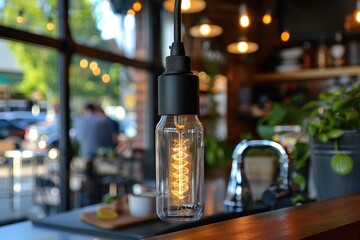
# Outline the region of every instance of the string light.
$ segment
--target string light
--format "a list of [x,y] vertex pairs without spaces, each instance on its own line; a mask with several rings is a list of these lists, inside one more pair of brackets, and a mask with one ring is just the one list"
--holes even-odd
[[282,32],[280,37],[283,42],[285,42],[289,41],[290,37],[290,32],[288,31],[284,31]]
[[272,21],[272,17],[270,13],[265,13],[262,19],[263,23],[267,25],[271,23]]
[[24,23],[25,19],[23,16],[23,10],[19,10],[18,15],[16,18],[17,23],[21,24]]
[[80,60],[80,67],[83,68],[87,68],[88,66],[88,60],[84,58]]
[[47,29],[50,31],[52,31],[53,30],[55,26],[52,20],[52,17],[49,17],[49,20],[47,24],[46,25]]
[[135,2],[133,5],[133,9],[135,12],[139,12],[142,8],[142,6],[140,2]]
[[129,9],[127,12],[128,15],[130,15],[134,16],[136,14],[134,10],[133,9]]
[[89,67],[92,71],[93,71],[98,68],[98,65],[96,61],[91,61]]
[[102,75],[102,82],[107,84],[108,83],[109,83],[111,79],[109,74],[106,73]]

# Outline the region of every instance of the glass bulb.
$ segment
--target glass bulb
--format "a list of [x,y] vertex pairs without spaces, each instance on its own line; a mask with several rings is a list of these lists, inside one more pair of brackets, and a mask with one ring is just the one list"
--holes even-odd
[[210,34],[211,30],[210,25],[208,24],[202,24],[199,29],[199,30],[201,34],[201,35],[206,36]]
[[239,23],[241,27],[245,28],[249,27],[250,23],[250,17],[249,19],[248,15],[244,14],[245,15],[241,15],[239,19]]
[[204,185],[204,164],[203,160],[204,150],[203,136],[204,132],[201,123],[196,115],[170,115],[168,116],[162,116],[156,128],[156,165],[157,213],[160,219],[164,221],[176,223],[181,222],[192,222],[200,219],[204,210],[203,183]]

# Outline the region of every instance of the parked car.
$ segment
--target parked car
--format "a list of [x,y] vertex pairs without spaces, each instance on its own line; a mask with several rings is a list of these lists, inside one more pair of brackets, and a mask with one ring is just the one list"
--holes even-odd
[[26,128],[32,124],[46,120],[45,119],[45,113],[34,114],[30,111],[15,111],[11,112],[0,112],[0,140],[6,139],[10,139],[16,142],[20,147],[22,139],[24,139],[25,135]]
[[25,133],[24,139],[22,143],[22,149],[32,151],[36,154],[43,155],[47,154],[50,149],[54,147],[58,147],[59,139],[59,135],[60,127],[57,121],[53,120],[47,120],[32,124],[26,128]]

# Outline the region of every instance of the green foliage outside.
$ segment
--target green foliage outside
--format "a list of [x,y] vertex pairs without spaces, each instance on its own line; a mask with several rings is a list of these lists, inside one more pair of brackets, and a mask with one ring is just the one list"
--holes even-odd
[[[57,51],[19,42],[8,41],[8,44],[13,53],[16,60],[23,69],[23,81],[12,88],[13,94],[21,94],[26,96],[32,98],[35,91],[40,91],[49,103],[59,98],[58,59],[59,56]],[[50,37],[55,38],[59,37],[58,20],[58,0],[46,0],[31,1],[30,5],[28,1],[18,0],[4,0],[3,5],[0,5],[0,24],[9,27],[15,28]],[[91,96],[98,100],[102,97],[118,102],[119,96],[119,70],[123,67],[119,64],[115,64],[95,59],[86,59],[90,62],[96,60],[101,70],[101,74],[95,77],[92,73],[89,68],[83,69],[79,67],[80,56],[74,56],[72,60],[72,64],[70,68],[70,84],[72,96],[81,99]],[[92,14],[94,6],[87,0],[81,0],[77,1],[70,1],[69,22],[73,39],[78,43],[94,46],[104,49],[109,49],[108,44],[100,38],[100,32],[96,27],[96,23]],[[101,77],[104,72],[110,74],[111,80],[107,85],[103,83]],[[46,28],[49,22],[54,23],[54,29],[50,31]],[[22,23],[17,23],[17,18],[20,14],[24,19]]]

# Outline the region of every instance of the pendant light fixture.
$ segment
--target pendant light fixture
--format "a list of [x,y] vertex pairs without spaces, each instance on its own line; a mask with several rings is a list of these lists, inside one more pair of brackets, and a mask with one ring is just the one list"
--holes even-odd
[[156,127],[155,133],[156,153],[156,208],[159,218],[164,221],[176,223],[185,222],[192,222],[200,219],[204,210],[204,190],[203,186],[204,182],[204,131],[202,125],[197,116],[199,113],[199,77],[191,73],[191,64],[190,57],[186,56],[184,46],[181,40],[181,0],[175,0],[174,15],[174,41],[170,49],[170,56],[166,57],[165,66],[165,73],[158,78],[158,101],[160,120]]
[[[227,46],[227,51],[234,54],[245,54],[252,53],[258,50],[259,46],[257,43],[248,41],[243,32],[242,34],[237,42],[232,43]],[[250,19],[248,11],[246,6],[245,3],[241,3],[239,7],[239,24],[240,28],[244,30],[250,26]]]
[[[206,2],[203,0],[183,0],[181,6],[181,12],[184,13],[192,13],[199,12],[205,9],[206,7]],[[165,0],[163,4],[164,9],[165,9],[170,12],[173,12],[175,0]]]
[[243,36],[244,37],[240,37],[238,42],[232,43],[227,46],[227,51],[234,54],[245,54],[252,53],[258,50],[259,46],[258,44],[254,42],[250,42]]
[[354,16],[354,18],[355,22],[359,24],[360,22],[360,0],[356,0],[356,8],[353,14]]
[[247,8],[246,4],[245,3],[241,3],[239,7],[239,21],[240,27],[244,28],[248,28],[249,27],[251,22]]
[[223,30],[220,26],[212,24],[211,24],[209,19],[205,18],[205,19],[201,21],[199,25],[196,25],[190,28],[189,31],[190,35],[197,38],[209,38],[218,36],[222,34]]

